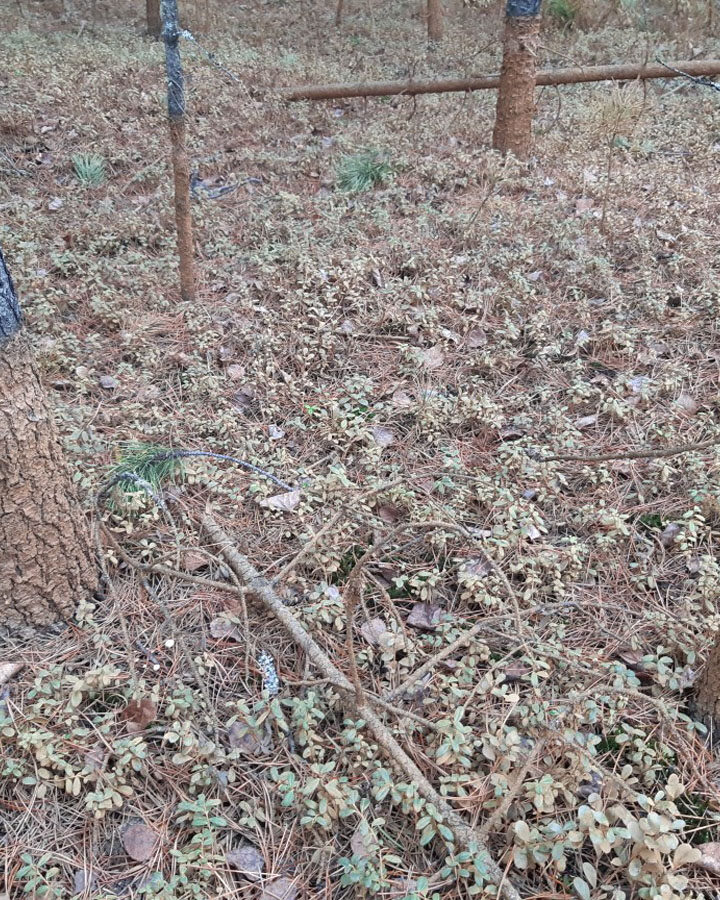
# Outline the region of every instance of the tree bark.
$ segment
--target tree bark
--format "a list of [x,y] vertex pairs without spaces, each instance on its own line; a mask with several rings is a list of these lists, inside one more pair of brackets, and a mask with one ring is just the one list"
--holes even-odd
[[503,49],[503,58],[496,107],[496,119],[493,137],[493,147],[504,153],[512,152],[520,159],[526,159],[532,147],[532,124],[534,113],[534,90],[536,82],[536,56],[540,27],[540,10],[541,0],[507,0]]
[[[280,96],[287,101],[346,99],[356,97],[404,95],[411,96],[434,93],[464,92],[499,88],[500,75],[487,75],[478,77],[396,82],[336,83],[300,86],[280,89]],[[623,81],[682,77],[661,65],[622,64],[616,65],[564,68],[543,70],[536,73],[535,85],[560,85],[612,81]],[[672,65],[684,73],[696,76],[712,76],[720,73],[720,60],[677,61]]]
[[146,0],[146,9],[147,33],[155,39],[159,40],[162,30],[162,22],[160,12],[160,0]]
[[181,296],[183,300],[194,301],[195,295],[194,244],[190,200],[190,170],[185,138],[185,103],[184,80],[178,44],[180,35],[178,23],[177,0],[162,0],[163,30],[165,46],[168,101],[174,182],[174,199],[179,261]]
[[697,716],[701,719],[714,722],[716,732],[720,723],[720,635],[708,653],[707,661],[698,678],[696,685],[694,701],[694,710]]
[[94,577],[89,538],[82,513],[76,501],[70,477],[63,460],[53,421],[43,393],[29,346],[21,331],[19,309],[11,280],[0,250],[0,625],[9,628],[47,625],[71,616],[80,597],[98,585]]
[[427,0],[427,18],[428,40],[434,42],[438,42],[442,40],[443,34],[443,15],[442,0]]

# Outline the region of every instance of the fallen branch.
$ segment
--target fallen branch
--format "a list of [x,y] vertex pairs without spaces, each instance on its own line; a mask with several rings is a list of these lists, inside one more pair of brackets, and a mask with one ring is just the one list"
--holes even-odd
[[[415,785],[420,795],[435,806],[454,835],[457,844],[464,848],[472,848],[482,856],[488,880],[499,887],[500,895],[507,900],[520,900],[520,894],[505,878],[498,864],[491,858],[487,847],[478,830],[469,826],[438,792],[399,744],[371,706],[365,703],[356,707],[357,716],[366,722],[378,744],[399,771]],[[218,547],[230,567],[249,589],[280,622],[296,643],[326,678],[341,685],[345,691],[355,694],[355,688],[348,678],[338,669],[323,650],[284,604],[270,582],[261,577],[250,561],[236,549],[232,540],[210,515],[206,513],[202,520],[202,529]]]
[[618,451],[592,456],[577,454],[542,456],[531,453],[531,458],[541,462],[569,462],[596,463],[624,459],[652,459],[665,458],[710,449],[720,445],[720,435],[706,441],[655,449]]
[[[280,89],[279,93],[282,98],[289,101],[341,99],[356,97],[403,95],[410,96],[433,93],[463,92],[499,88],[500,75],[487,75],[477,77],[420,81],[389,82],[345,83],[310,85]],[[650,65],[628,64],[550,69],[536,72],[535,86],[569,84],[608,81],[623,81],[639,79],[672,78],[687,76],[708,76],[720,73],[720,60],[677,61],[672,68],[664,64]]]

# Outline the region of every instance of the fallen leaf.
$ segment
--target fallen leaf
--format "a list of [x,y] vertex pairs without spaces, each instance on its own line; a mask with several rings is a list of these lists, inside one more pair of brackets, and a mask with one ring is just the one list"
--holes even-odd
[[482,329],[478,328],[474,328],[466,335],[465,342],[470,349],[476,349],[485,346],[488,341],[487,333]]
[[444,363],[445,358],[441,347],[436,345],[425,350],[420,353],[420,361],[422,366],[429,370],[434,370],[440,368]]
[[589,198],[580,198],[576,200],[575,207],[575,211],[578,216],[590,211],[594,208],[594,201]]
[[114,390],[119,386],[119,382],[112,376],[108,375],[101,375],[98,380],[100,385],[103,389],[110,390]]
[[658,229],[657,228],[655,233],[658,239],[664,242],[669,244],[673,244],[677,242],[677,237],[668,232]]
[[298,891],[297,887],[294,881],[285,877],[278,877],[267,881],[264,886],[259,900],[293,900],[297,897]]
[[245,376],[245,370],[244,366],[237,364],[232,364],[227,367],[226,373],[228,378],[233,381],[237,381],[242,380]]
[[228,731],[228,739],[231,747],[240,751],[241,755],[254,757],[268,754],[273,748],[273,743],[271,735],[266,735],[261,739],[253,729],[243,722],[235,722],[230,727]]
[[684,392],[682,392],[675,401],[675,405],[679,410],[688,415],[694,415],[699,410],[699,405],[692,396]]
[[419,602],[414,605],[407,618],[407,624],[419,629],[432,630],[439,624],[442,611],[439,607],[423,602]]
[[505,683],[509,684],[520,680],[532,671],[532,667],[521,663],[511,663],[504,669]]
[[405,391],[401,389],[396,389],[393,393],[391,398],[393,406],[400,409],[406,409],[411,408],[414,404],[412,397]]
[[493,566],[485,556],[476,556],[465,561],[460,568],[460,574],[464,576],[485,577],[493,572]]
[[[97,880],[97,875],[84,869],[79,869],[74,872],[73,879],[75,894],[82,894],[89,890],[93,890]],[[0,894],[0,900],[8,896],[4,894]]]
[[523,437],[525,433],[522,429],[512,426],[506,426],[499,430],[499,435],[502,441],[514,441]]
[[90,772],[98,772],[103,770],[109,757],[109,752],[103,744],[98,743],[84,754],[83,761],[85,768]]
[[378,517],[388,524],[392,524],[403,518],[404,512],[401,507],[391,504],[383,504],[376,509]]
[[127,854],[134,860],[140,862],[149,860],[154,852],[158,841],[156,833],[150,828],[143,824],[134,824],[126,827],[122,830],[121,838],[123,846]]
[[130,700],[120,716],[126,723],[127,730],[131,733],[138,733],[145,729],[156,717],[157,707],[155,703],[148,698],[138,700]]
[[538,528],[533,524],[531,523],[522,527],[521,532],[527,539],[531,541],[535,541],[541,538],[542,534]]
[[596,424],[598,420],[598,416],[593,414],[578,418],[575,422],[575,427],[581,430]]
[[16,662],[0,663],[0,685],[4,684],[24,667],[25,663]]
[[669,548],[674,544],[675,540],[680,533],[682,529],[681,525],[676,522],[671,522],[664,529],[659,538],[660,542],[664,548]]
[[593,771],[590,776],[590,778],[583,781],[579,784],[576,794],[580,799],[587,799],[593,794],[600,794],[604,784],[602,776],[599,772]]
[[208,567],[209,561],[207,555],[195,550],[188,550],[182,554],[182,566],[185,571],[191,573],[203,568]]
[[276,510],[289,512],[293,510],[298,506],[301,497],[299,489],[275,495],[258,501],[259,505],[263,507]]
[[246,844],[228,852],[226,855],[226,862],[236,869],[250,881],[260,881],[264,867],[264,858],[254,846],[250,844]]
[[285,430],[273,424],[268,425],[268,433],[271,440],[277,440],[282,439],[285,435]]
[[384,426],[376,426],[370,429],[374,441],[378,446],[383,448],[388,447],[395,443],[395,434],[391,429]]
[[236,624],[231,621],[225,616],[218,616],[211,621],[209,628],[211,636],[216,639],[233,639],[238,641],[242,641],[242,636]]
[[351,320],[344,320],[338,328],[337,332],[344,335],[349,335],[353,334],[355,330],[355,326]]
[[375,646],[379,644],[379,637],[388,630],[382,618],[375,617],[361,626],[360,630],[361,634],[368,644]]
[[700,858],[695,864],[704,869],[716,875],[720,875],[720,843],[716,842],[711,842],[696,845],[701,854]]
[[59,197],[53,197],[47,205],[48,210],[56,211],[63,207],[64,201]]
[[359,859],[365,859],[369,858],[373,850],[373,838],[372,834],[369,830],[367,823],[361,821],[356,828],[350,840],[350,845],[353,852],[353,856]]

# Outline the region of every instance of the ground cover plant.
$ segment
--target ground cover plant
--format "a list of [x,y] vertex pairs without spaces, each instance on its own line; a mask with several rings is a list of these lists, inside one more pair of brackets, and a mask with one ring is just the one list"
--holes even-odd
[[[26,0],[8,5],[0,115],[1,243],[18,285],[42,375],[103,559],[103,589],[70,626],[38,643],[3,637],[0,790],[4,893],[9,897],[408,897],[495,895],[480,848],[463,849],[444,815],[399,771],[355,709],[366,702],[445,801],[476,829],[520,897],[641,898],[714,897],[718,889],[718,767],[711,733],[693,708],[693,685],[718,628],[720,457],[714,447],[667,456],[623,457],[623,453],[718,439],[717,214],[718,99],[688,82],[585,86],[539,91],[534,156],[526,165],[491,152],[492,94],[286,104],[272,90],[287,84],[497,71],[500,10],[447,6],[444,41],[430,48],[412,4],[345,6],[341,30],[323,3],[196,4],[182,21],[202,46],[184,43],[198,279],[198,301],[180,301],[177,281],[161,46],[142,36],[141,11],[125,1],[106,11],[79,1],[70,8]],[[552,6],[542,37],[543,66],[716,55],[720,49],[705,6],[623,5],[591,8],[579,3]],[[358,693],[354,698],[326,676],[241,581],[200,521],[208,503],[215,518]],[[218,457],[172,455],[183,448],[242,459],[282,482]],[[209,64],[200,47],[208,46],[241,83]]]

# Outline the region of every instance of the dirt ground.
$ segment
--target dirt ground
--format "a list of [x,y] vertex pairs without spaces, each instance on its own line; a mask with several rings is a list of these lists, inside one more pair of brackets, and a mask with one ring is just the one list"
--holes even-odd
[[[6,659],[25,663],[0,696],[0,832],[6,897],[310,898],[494,896],[479,849],[464,855],[447,824],[357,718],[351,697],[327,681],[252,594],[244,595],[198,523],[206,506],[278,592],[333,662],[373,699],[388,729],[443,797],[484,835],[508,882],[525,898],[714,898],[720,888],[718,765],[711,738],[692,712],[693,681],[719,626],[720,452],[713,448],[656,458],[593,458],[720,439],[717,233],[720,93],[680,80],[539,90],[535,154],[523,164],[490,151],[495,93],[286,104],[275,89],[303,83],[477,74],[498,71],[501,9],[446,3],[446,40],[428,48],[418,3],[347,3],[343,27],[333,27],[334,6],[314,1],[187,4],[182,23],[197,39],[184,41],[199,291],[194,303],[179,300],[161,46],[144,37],[140,3],[6,1],[0,84],[0,239],[79,491],[103,549],[103,598],[81,603],[75,623],[37,646],[8,641]],[[547,15],[542,41],[542,67],[720,57],[712,6],[575,5],[573,25]],[[343,191],[341,172],[362,153],[376,153],[384,178],[366,192]],[[220,459],[147,462],[158,447],[227,454],[267,471],[286,486]],[[93,499],[110,473],[129,469],[152,482],[165,511],[137,485]],[[476,624],[474,635],[407,688],[407,677]],[[102,157],[100,185],[84,184],[77,171],[79,155]],[[191,578],[137,568],[158,562]]]

